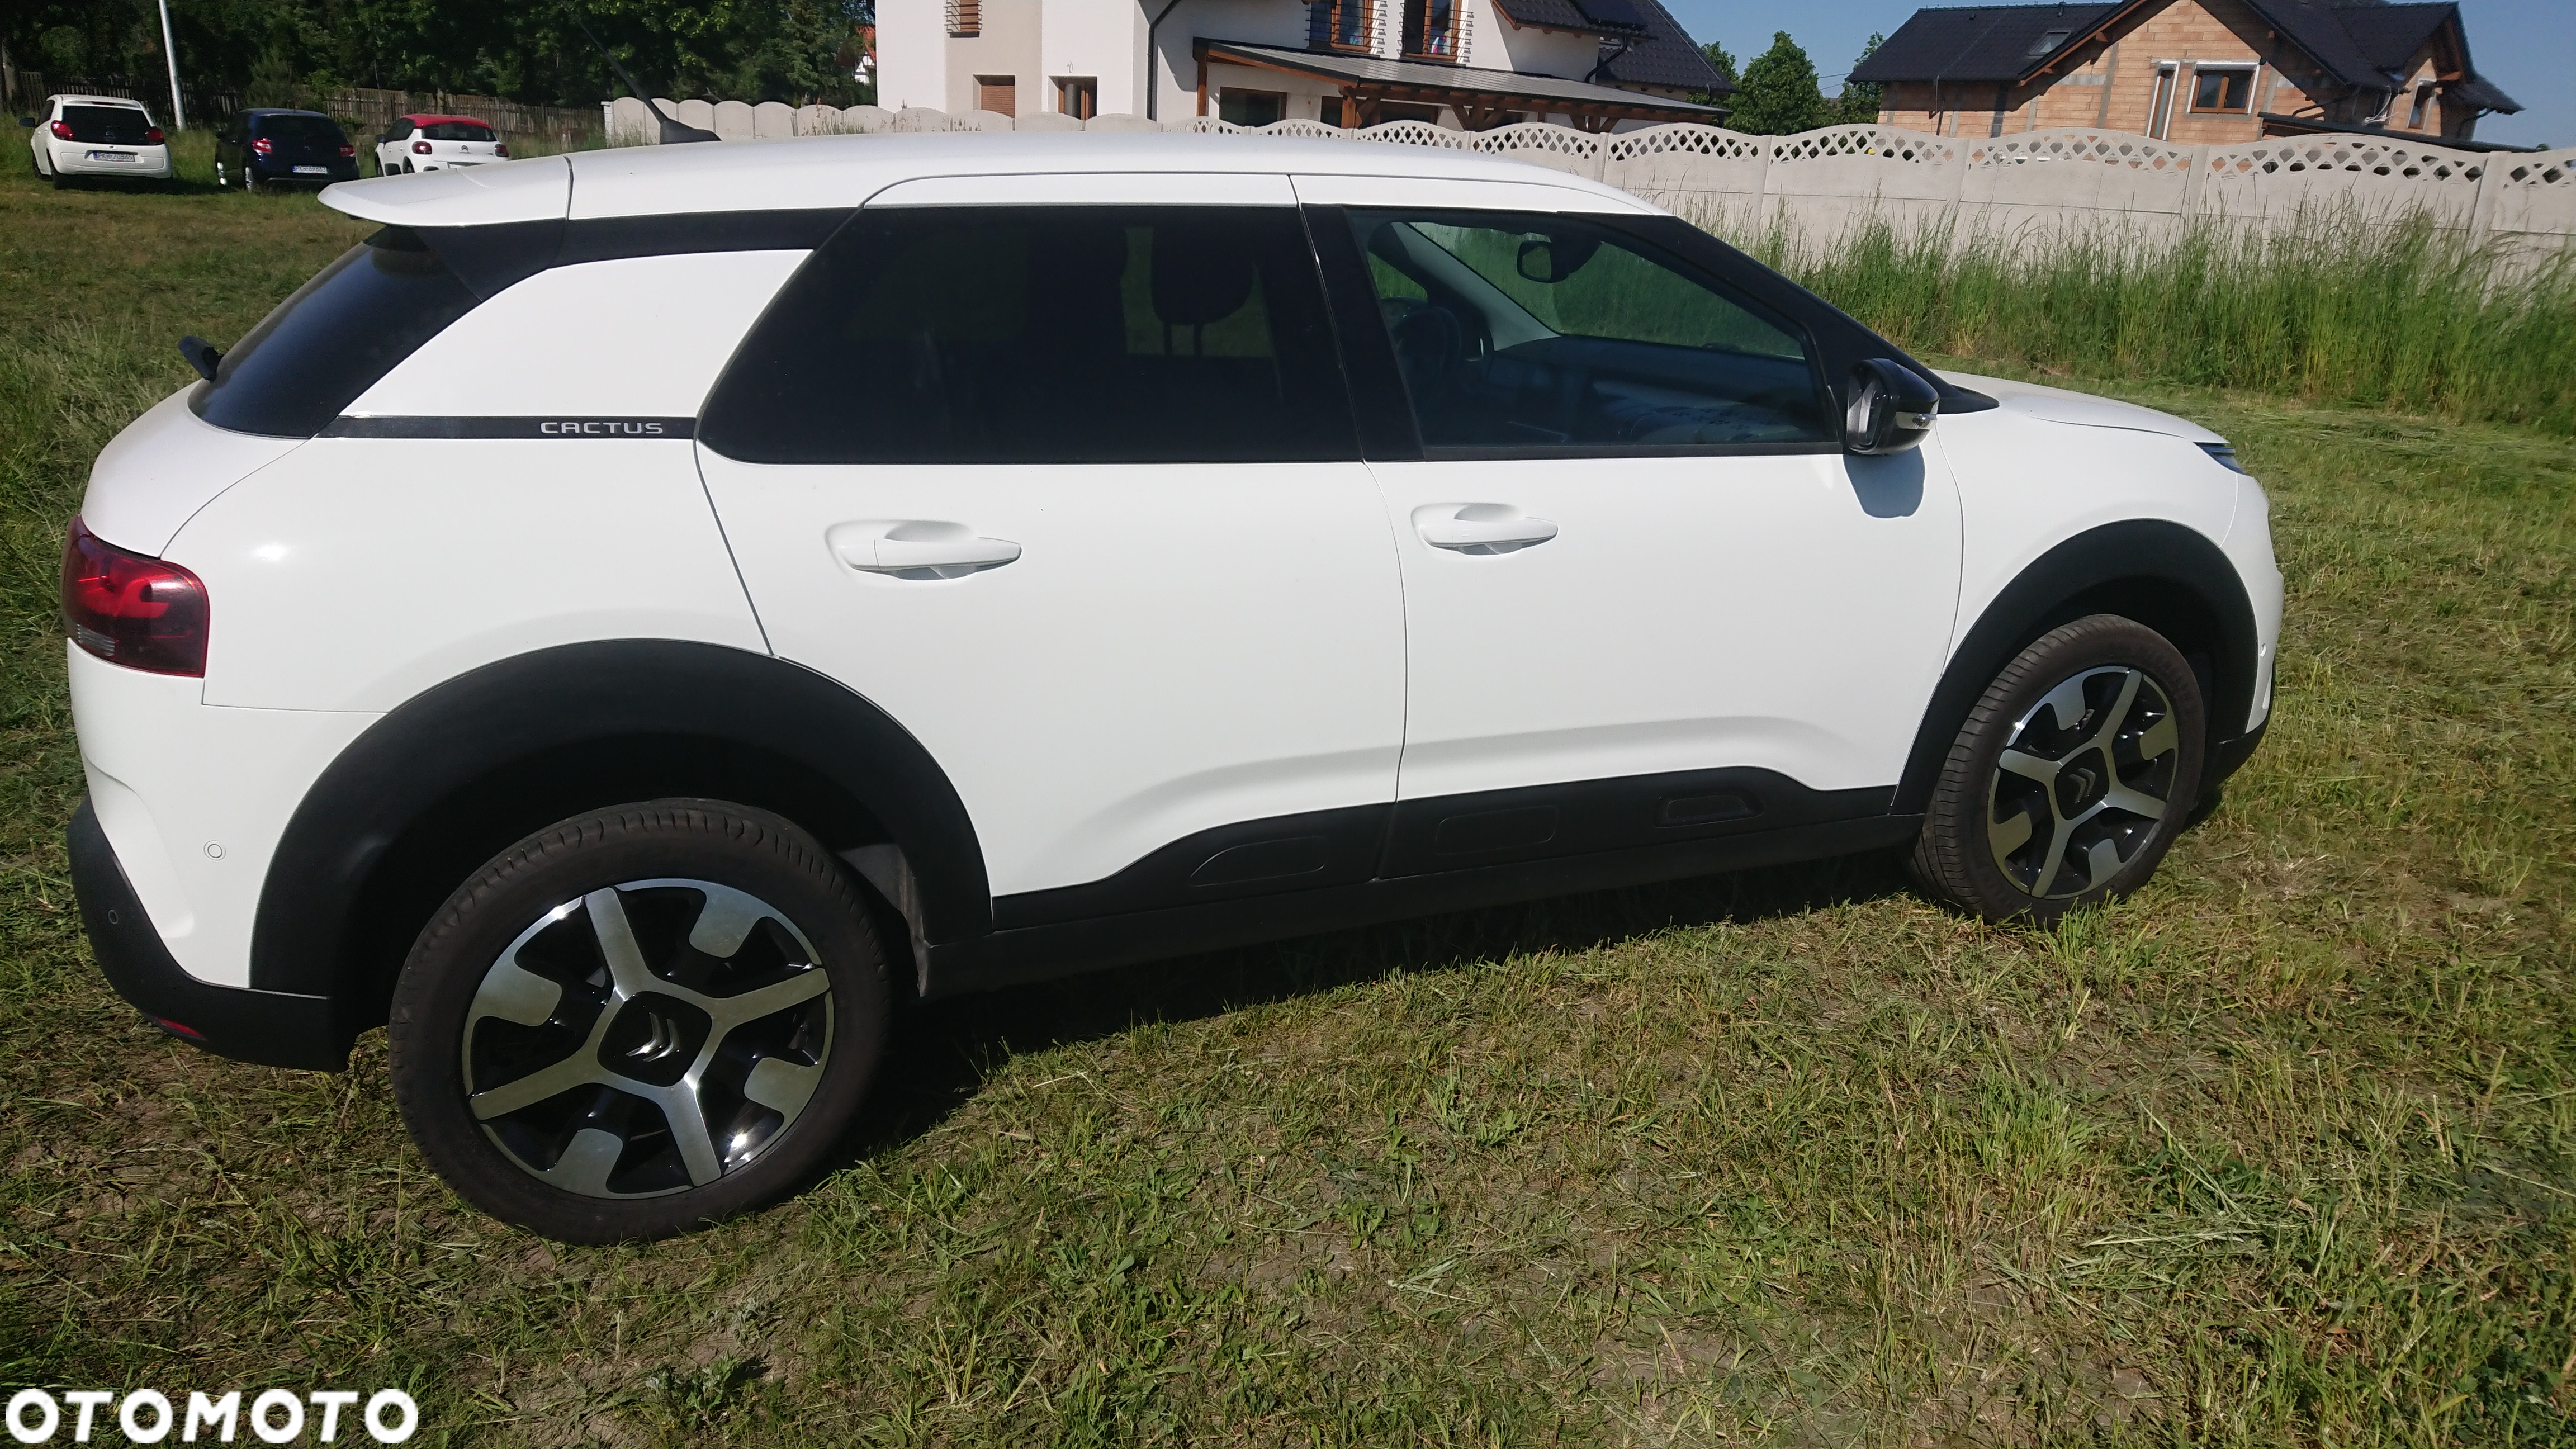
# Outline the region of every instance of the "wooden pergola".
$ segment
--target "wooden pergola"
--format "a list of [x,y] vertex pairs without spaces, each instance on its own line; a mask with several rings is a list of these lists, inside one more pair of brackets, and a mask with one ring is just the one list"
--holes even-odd
[[1716,122],[1723,114],[1716,108],[1553,77],[1523,75],[1419,61],[1394,61],[1328,52],[1304,52],[1202,39],[1192,46],[1197,64],[1197,115],[1209,115],[1210,64],[1229,64],[1327,82],[1338,90],[1341,127],[1353,128],[1377,124],[1387,103],[1447,108],[1455,112],[1465,130],[1482,130],[1506,123],[1514,114],[1564,115],[1580,130],[1599,134],[1622,120]]

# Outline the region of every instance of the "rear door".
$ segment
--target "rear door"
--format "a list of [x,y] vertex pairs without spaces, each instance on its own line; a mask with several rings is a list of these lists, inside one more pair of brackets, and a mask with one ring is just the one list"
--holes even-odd
[[702,471],[773,649],[847,683],[913,732],[952,780],[977,828],[1002,927],[1368,878],[1395,788],[1404,692],[1401,589],[1387,523],[1357,448],[1311,251],[1284,177],[1046,176],[918,181],[882,193],[792,281],[742,348],[711,400],[698,438]]
[[1816,346],[1797,319],[1600,216],[1382,204],[1315,211],[1317,233],[1342,225],[1335,281],[1367,288],[1367,306],[1341,311],[1378,322],[1422,442],[1419,459],[1374,462],[1405,573],[1409,645],[1408,729],[1388,874],[1406,874],[1882,817],[1945,652],[1957,590],[1959,522],[1949,475],[1925,451],[1878,459],[1845,456]]

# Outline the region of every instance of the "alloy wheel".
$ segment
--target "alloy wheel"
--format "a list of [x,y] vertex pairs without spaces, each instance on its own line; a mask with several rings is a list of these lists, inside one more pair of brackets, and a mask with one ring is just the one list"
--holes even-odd
[[2135,667],[2111,666],[2086,670],[2055,685],[2017,721],[1998,758],[1988,789],[1987,841],[1996,865],[2018,889],[2041,900],[2073,897],[2106,884],[2146,847],[2170,808],[2184,753],[2171,701],[2154,679]]
[[741,890],[698,879],[646,879],[597,890],[563,902],[529,925],[487,968],[468,1011],[461,1048],[466,1107],[487,1137],[522,1170],[558,1189],[588,1197],[645,1198],[705,1186],[753,1161],[803,1114],[822,1079],[832,1046],[831,981],[807,935],[777,909]]

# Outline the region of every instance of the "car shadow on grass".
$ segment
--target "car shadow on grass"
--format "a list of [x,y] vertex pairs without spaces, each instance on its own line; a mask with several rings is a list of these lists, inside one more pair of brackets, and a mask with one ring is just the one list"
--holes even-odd
[[1878,852],[1439,915],[1137,965],[909,1007],[899,1015],[869,1103],[817,1176],[885,1153],[930,1131],[974,1099],[991,1076],[1014,1057],[1107,1038],[1148,1023],[1198,1020],[1407,973],[1457,972],[1483,962],[1544,953],[1575,954],[1659,930],[1766,920],[1913,892],[1896,852]]

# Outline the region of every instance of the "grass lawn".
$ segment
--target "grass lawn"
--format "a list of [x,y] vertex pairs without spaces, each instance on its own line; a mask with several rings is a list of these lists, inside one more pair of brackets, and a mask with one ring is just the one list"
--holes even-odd
[[71,907],[60,830],[81,794],[52,599],[59,539],[99,446],[187,375],[172,343],[191,330],[224,345],[362,230],[301,197],[48,191],[0,157],[0,1381],[84,1388],[412,1387],[430,1442],[1581,1444],[2028,1442],[2371,1445],[2569,1443],[2576,1412],[2576,449],[2557,433],[2317,407],[2209,390],[2100,384],[2226,432],[2270,489],[2291,598],[2275,725],[2264,750],[2141,896],[2048,933],[1982,927],[1925,904],[1879,859],[1761,872],[1353,932],[940,1005],[909,1018],[865,1128],[827,1179],[796,1201],[678,1242],[599,1251],[556,1248],[465,1211],[425,1171],[393,1114],[380,1035],[337,1077],[219,1061],[150,1030],[94,974]]

